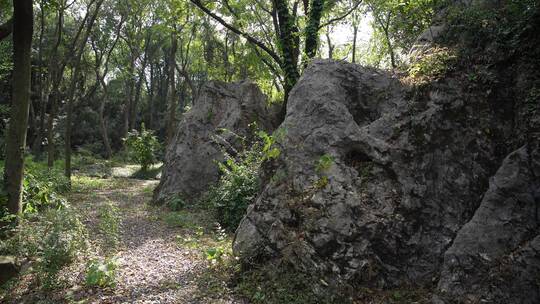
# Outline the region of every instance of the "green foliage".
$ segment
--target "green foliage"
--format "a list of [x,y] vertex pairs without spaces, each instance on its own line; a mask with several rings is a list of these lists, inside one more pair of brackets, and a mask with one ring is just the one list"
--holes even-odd
[[103,236],[105,240],[106,245],[113,247],[117,246],[119,240],[120,228],[120,213],[119,208],[110,203],[108,203],[101,206],[98,211],[98,220],[99,218],[98,226],[98,230]]
[[410,48],[419,35],[431,25],[437,11],[446,4],[447,0],[416,0],[412,1],[394,0],[367,0],[365,2],[367,11],[369,11],[373,17],[372,25],[373,29],[373,34],[370,40],[370,46],[367,51],[364,61],[371,65],[380,66],[390,66],[390,60],[386,58],[393,52],[398,65],[400,60],[399,55],[402,53],[407,53]]
[[211,188],[208,194],[207,198],[210,205],[215,208],[217,217],[220,224],[227,229],[231,230],[235,230],[245,213],[247,206],[255,197],[259,189],[259,181],[258,174],[260,166],[265,156],[264,149],[261,143],[257,142],[249,149],[245,151],[236,159],[226,154],[226,161],[219,164],[219,169],[223,173],[217,186]]
[[[60,168],[47,168],[45,164],[35,161],[30,157],[25,159],[25,173],[23,183],[23,213],[28,214],[35,213],[49,208],[60,209],[66,206],[67,202],[62,195],[70,189],[70,184]],[[0,190],[0,218],[6,219],[11,216],[7,212],[6,206],[7,200],[7,195]],[[3,162],[0,165],[0,172],[3,172]],[[0,175],[0,185],[4,182]]]
[[160,148],[160,144],[157,138],[152,130],[146,130],[144,124],[142,124],[140,133],[136,130],[129,132],[127,137],[124,141],[130,152],[132,160],[136,162],[141,165],[141,171],[147,171],[149,167],[157,162],[156,154]]
[[173,197],[169,199],[168,199],[166,204],[167,208],[172,211],[178,211],[184,208],[186,204],[185,203],[184,199],[179,195],[177,195]]
[[263,142],[262,150],[263,154],[263,158],[266,160],[269,159],[278,158],[281,153],[281,149],[280,151],[279,148],[275,146],[275,137],[270,135],[264,131],[260,131],[256,133]]
[[206,259],[212,263],[214,263],[221,262],[224,254],[225,254],[225,251],[223,247],[213,247],[205,250],[205,253]]
[[112,259],[108,259],[102,260],[94,259],[89,261],[86,267],[86,272],[85,285],[92,287],[111,287],[115,286],[116,280],[116,270],[118,266],[116,260]]
[[334,162],[334,158],[333,156],[328,154],[323,154],[318,160],[316,166],[316,171],[320,173],[328,170]]
[[[528,31],[534,32],[535,20],[539,7],[539,2],[535,0],[509,0],[494,6],[475,4],[468,6],[465,10],[462,6],[456,5],[450,7],[446,18],[449,25],[449,30],[445,38],[450,42],[458,41],[465,43],[462,51],[469,53],[469,55],[479,49],[483,49],[487,43],[507,51],[505,55],[510,56],[515,52],[522,51],[524,46],[530,42],[535,48],[537,44],[533,41],[523,40],[522,34]],[[501,60],[500,55],[490,60]]]
[[454,51],[444,47],[435,47],[426,52],[419,60],[410,65],[409,70],[408,68],[409,75],[416,82],[421,82],[432,81],[443,76],[454,67],[457,57]]
[[80,252],[86,249],[87,245],[86,241],[87,235],[84,225],[81,223],[74,210],[68,207],[59,210],[53,209],[48,209],[41,213],[25,215],[18,219],[18,225],[9,232],[10,238],[0,242],[0,254],[15,255],[19,260],[26,259],[34,262],[36,273],[43,287],[47,289],[55,287],[59,282],[58,274],[62,268],[72,263]]

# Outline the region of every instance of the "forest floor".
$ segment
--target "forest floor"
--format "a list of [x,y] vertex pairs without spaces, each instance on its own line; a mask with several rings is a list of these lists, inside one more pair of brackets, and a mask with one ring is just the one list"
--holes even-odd
[[[230,252],[231,236],[225,233],[214,223],[210,214],[204,210],[184,210],[176,212],[166,210],[149,204],[153,190],[157,184],[157,180],[139,180],[125,177],[125,170],[120,169],[110,178],[95,178],[79,175],[74,176],[72,192],[68,195],[68,199],[77,212],[88,230],[89,248],[73,265],[61,272],[62,284],[54,289],[45,291],[36,287],[35,277],[30,270],[23,273],[4,298],[0,297],[0,302],[4,303],[246,303],[242,300],[237,299],[227,282],[229,278],[216,264],[222,263],[222,256]],[[88,260],[105,258],[114,260],[117,266],[114,285],[109,287],[89,287],[84,283]],[[114,221],[118,222],[119,229],[114,232]]]

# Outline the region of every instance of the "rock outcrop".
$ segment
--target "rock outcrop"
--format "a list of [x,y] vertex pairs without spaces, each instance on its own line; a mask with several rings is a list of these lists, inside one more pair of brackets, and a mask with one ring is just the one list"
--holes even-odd
[[255,84],[248,82],[227,83],[212,81],[203,86],[197,100],[189,112],[185,113],[179,125],[174,140],[168,145],[160,183],[154,193],[154,202],[161,202],[172,196],[178,196],[189,203],[196,199],[220,178],[217,163],[224,159],[223,151],[233,154],[239,151],[249,144],[250,136],[250,124],[256,123],[258,128],[271,132],[276,124],[277,111],[268,107],[266,97]]
[[490,186],[473,218],[459,231],[451,247],[445,252],[443,269],[438,287],[441,297],[448,302],[457,299],[465,303],[537,303],[540,299],[540,289],[538,283],[540,276],[540,231],[539,226],[540,210],[540,147],[537,142],[529,144],[510,154],[490,182]]
[[[478,235],[466,229],[490,228],[484,217],[495,216],[508,239],[501,239],[491,233],[484,237],[487,245],[501,241],[490,260],[521,248],[515,263],[524,263],[513,277],[537,273],[538,251],[538,174],[531,173],[531,151],[520,150],[509,156],[495,178],[497,186],[489,188],[489,181],[512,148],[514,123],[518,111],[505,98],[506,94],[479,95],[464,85],[463,77],[456,76],[419,88],[409,88],[392,76],[380,71],[355,65],[330,61],[315,61],[305,72],[290,94],[286,118],[277,131],[276,141],[281,153],[279,157],[264,165],[263,188],[255,203],[250,206],[236,233],[233,249],[245,262],[271,258],[288,261],[301,271],[318,274],[328,283],[338,286],[363,286],[379,288],[391,288],[406,285],[432,286],[437,283],[444,268],[440,285],[447,293],[461,296],[468,293],[461,287],[455,286],[452,278],[465,276],[471,283],[482,276],[467,277],[467,267],[475,265],[458,257],[481,257],[483,245],[467,247]],[[492,210],[506,198],[515,205]],[[512,170],[522,172],[514,181],[502,181],[514,174]],[[532,279],[515,288],[532,287]],[[535,291],[528,294],[539,301],[537,285]],[[503,228],[504,223],[516,226]],[[523,201],[513,195],[523,195]]]

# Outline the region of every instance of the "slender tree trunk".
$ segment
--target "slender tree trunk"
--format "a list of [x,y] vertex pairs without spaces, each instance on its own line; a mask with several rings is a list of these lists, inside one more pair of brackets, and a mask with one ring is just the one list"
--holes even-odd
[[45,15],[44,0],[40,1],[40,26],[38,60],[38,71],[37,75],[38,79],[39,101],[39,124],[37,127],[37,133],[33,143],[32,144],[32,149],[35,155],[39,155],[41,152],[45,122],[45,106],[46,104],[45,99],[44,88],[43,61],[43,43],[45,23]]
[[49,115],[47,121],[47,141],[48,167],[51,168],[54,166],[55,151],[54,136],[54,117],[56,116],[56,112],[58,96],[58,89],[54,89],[52,97],[50,100],[50,108]]
[[169,110],[167,132],[167,143],[171,142],[175,132],[176,126],[176,120],[177,100],[175,74],[176,62],[177,40],[176,32],[174,30],[171,36],[171,46],[169,62]]
[[358,29],[358,25],[354,24],[353,27],[353,37],[352,54],[352,63],[356,63],[356,57],[357,39]]
[[99,111],[99,115],[100,129],[102,136],[104,144],[106,155],[106,159],[110,159],[112,156],[112,151],[109,139],[107,128],[107,126],[104,113],[106,102],[107,97],[107,93],[104,93],[104,95],[102,98]]
[[389,32],[387,28],[386,29],[385,27],[384,32],[386,38],[389,51],[390,61],[391,59],[391,65],[394,70],[396,67],[396,62],[395,55],[390,37],[389,36]]
[[152,63],[150,66],[150,80],[149,91],[148,102],[149,108],[148,113],[149,117],[148,118],[148,128],[153,130],[154,126],[154,93],[155,87],[154,70],[154,66]]
[[132,59],[130,63],[129,69],[129,73],[128,73],[130,78],[127,83],[126,92],[127,90],[127,96],[126,101],[124,106],[123,119],[123,133],[121,137],[126,138],[131,126],[130,121],[130,116],[132,104],[134,89],[134,83],[133,79],[134,67],[135,63],[134,62],[135,59]]
[[333,59],[334,44],[333,46],[330,35],[330,26],[327,27],[326,35],[328,47],[328,57],[329,59]]
[[80,70],[81,58],[91,32],[91,30],[99,13],[102,4],[105,0],[98,0],[93,14],[88,22],[85,32],[81,40],[74,59],[73,73],[68,93],[67,104],[66,122],[65,139],[64,137],[65,144],[64,148],[65,154],[65,169],[64,174],[70,181],[71,175],[71,140],[72,126],[73,106],[77,85],[78,78],[80,74]]
[[8,196],[8,209],[13,214],[19,214],[22,210],[22,185],[24,173],[24,152],[26,144],[26,137],[30,99],[31,79],[31,48],[33,29],[33,8],[31,0],[19,0],[14,2],[13,33],[14,62],[13,79],[12,83],[13,87],[11,113],[6,144],[6,153],[4,177],[5,189]]
[[54,119],[56,116],[57,106],[60,95],[59,88],[62,77],[64,66],[58,67],[58,49],[62,41],[63,29],[63,24],[64,2],[61,0],[58,12],[58,19],[56,27],[56,41],[51,55],[51,59],[49,63],[49,78],[52,83],[52,88],[51,92],[52,98],[48,97],[50,101],[49,115],[47,121],[47,149],[48,159],[47,161],[49,169],[53,167],[54,163],[55,146],[54,141]]

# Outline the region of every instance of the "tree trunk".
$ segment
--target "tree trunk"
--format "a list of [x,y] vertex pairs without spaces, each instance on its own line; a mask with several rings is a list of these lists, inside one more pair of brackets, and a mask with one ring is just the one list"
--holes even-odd
[[102,98],[99,111],[99,115],[100,129],[104,144],[106,155],[106,159],[110,159],[112,156],[112,151],[108,135],[107,126],[104,114],[105,106],[106,104],[107,94],[108,93],[104,92],[104,96]]
[[80,68],[81,58],[93,26],[98,15],[102,4],[104,0],[97,1],[95,9],[91,18],[88,22],[84,35],[81,40],[74,59],[73,73],[68,93],[67,104],[66,122],[65,139],[64,137],[65,144],[64,148],[65,154],[65,169],[64,174],[70,181],[71,175],[71,140],[72,126],[73,106],[77,85],[78,77],[80,73]]
[[31,47],[33,31],[33,8],[31,0],[19,0],[14,2],[13,35],[13,58],[14,62],[13,79],[12,83],[13,87],[11,113],[6,145],[6,153],[4,177],[5,187],[8,197],[8,210],[13,214],[19,214],[22,210],[22,186],[24,171],[24,152],[26,144],[26,135],[30,100],[31,74]]
[[352,63],[356,63],[356,57],[357,39],[358,29],[358,25],[354,24],[356,25],[353,25],[353,37],[352,54]]
[[129,70],[129,79],[127,83],[126,91],[127,95],[126,101],[124,106],[123,121],[123,133],[121,137],[126,138],[131,126],[130,121],[130,116],[132,104],[134,88],[134,84],[133,77],[135,63],[134,62],[135,59],[132,59],[130,63]]
[[[308,16],[307,25],[305,29],[305,52],[308,58],[308,59],[312,59],[316,54],[318,48],[319,34],[320,21],[322,16],[322,12],[324,7],[324,0],[312,0]],[[304,63],[307,64],[307,61]]]
[[149,115],[148,120],[148,124],[147,124],[149,129],[154,129],[154,95],[155,87],[154,70],[154,66],[152,63],[150,66],[150,80],[148,102],[149,107],[148,114]]
[[59,94],[58,89],[53,89],[53,94],[50,100],[50,110],[47,122],[47,145],[48,163],[48,167],[51,168],[54,166],[54,156],[55,152],[54,137],[54,118],[56,115],[56,109],[57,105],[58,95]]
[[330,26],[327,27],[326,35],[328,47],[328,57],[329,59],[333,59],[333,55],[334,47],[331,40],[330,33]]
[[171,46],[169,62],[169,110],[167,130],[167,143],[171,142],[175,132],[176,126],[176,116],[177,104],[176,87],[175,76],[176,60],[177,42],[177,38],[176,33],[174,30],[171,36]]
[[[60,84],[62,80],[65,67],[67,62],[65,59],[60,65],[59,62],[60,58],[58,52],[59,47],[62,41],[63,33],[64,13],[65,5],[63,0],[59,2],[58,14],[58,20],[56,26],[56,41],[52,51],[48,65],[49,69],[49,80],[52,85],[49,98],[50,102],[50,110],[47,122],[47,142],[48,164],[49,169],[53,167],[55,159],[54,128],[54,119],[56,116],[58,102],[60,99]],[[77,38],[79,33],[82,28],[81,26],[77,33]],[[86,21],[86,15],[84,19]]]
[[44,78],[43,71],[43,45],[45,22],[45,15],[44,0],[40,1],[40,27],[39,42],[38,65],[38,71],[37,76],[38,80],[39,100],[39,124],[37,127],[37,133],[33,143],[32,142],[32,147],[33,153],[37,155],[41,154],[43,137],[45,122],[45,107],[46,103],[45,101],[44,86],[43,82]]

